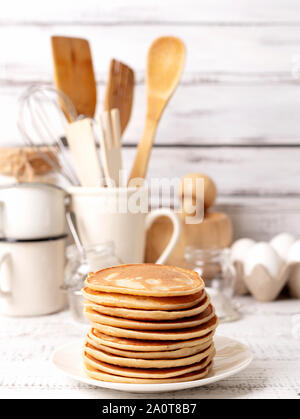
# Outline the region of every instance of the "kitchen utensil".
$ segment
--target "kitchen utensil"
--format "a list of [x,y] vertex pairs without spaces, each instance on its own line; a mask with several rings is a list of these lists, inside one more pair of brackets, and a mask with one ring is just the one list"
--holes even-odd
[[[62,111],[58,102],[58,96],[68,112],[73,121],[77,119],[77,113],[70,99],[62,92],[50,87],[33,85],[28,88],[21,97],[20,102],[19,116],[17,124],[25,144],[34,148],[44,160],[48,164],[70,184],[77,185],[78,181],[70,162],[68,152],[62,139],[66,129],[67,121]],[[44,152],[42,146],[49,146],[53,154],[53,159],[49,154]]]
[[208,385],[238,373],[247,367],[253,359],[253,355],[249,348],[240,342],[229,338],[218,335],[214,337],[214,341],[216,352],[212,369],[208,376],[202,379],[184,382],[157,384],[133,384],[106,382],[92,379],[86,376],[82,368],[82,338],[76,342],[71,342],[55,350],[51,357],[52,364],[60,371],[67,376],[90,385],[117,390],[121,391],[143,393],[153,393],[173,391],[188,389],[201,386]]
[[110,63],[109,78],[107,84],[104,103],[104,110],[107,111],[117,108],[119,110],[120,116],[121,133],[122,135],[129,121],[131,114],[133,100],[134,82],[134,72],[130,67],[123,63],[114,59],[112,59]]
[[88,117],[68,124],[66,128],[67,139],[73,158],[75,169],[81,185],[84,186],[99,186],[101,182],[101,170],[94,137],[93,133],[92,122]]
[[36,239],[49,238],[65,234],[66,230],[65,219],[65,212],[66,192],[62,189],[55,185],[29,182],[30,183],[20,183],[0,188],[0,232],[1,236],[9,239],[18,239],[31,240]]
[[0,312],[5,315],[12,316],[36,316],[55,312],[64,308],[66,304],[66,299],[61,287],[63,285],[65,262],[65,249],[66,235],[50,239],[32,240],[33,241],[23,240],[11,241],[0,240],[0,252],[1,256],[0,263]]
[[111,111],[107,111],[98,119],[99,127],[99,139],[101,150],[102,165],[106,180],[106,184],[113,187],[120,186],[120,171],[122,168],[121,144],[120,139],[121,135],[120,114],[119,109],[112,109]]
[[[51,39],[54,68],[54,78],[57,89],[65,93],[73,103],[78,115],[82,115],[93,118],[94,116],[97,100],[97,94],[95,78],[89,42],[85,39],[59,36],[53,36]],[[61,105],[66,115],[71,122],[73,120],[68,110],[62,100]]]
[[174,248],[180,235],[181,225],[177,215],[168,209],[159,209],[148,213],[148,190],[142,187],[140,188],[113,188],[99,187],[95,188],[71,187],[68,192],[71,194],[71,209],[75,213],[79,234],[82,242],[84,246],[90,246],[99,243],[99,237],[103,241],[113,241],[116,247],[116,253],[124,263],[140,263],[144,261],[145,242],[147,230],[156,218],[163,216],[170,218],[173,226],[173,230],[168,242],[157,259],[155,263],[164,263]]
[[137,151],[132,170],[130,175],[129,182],[135,178],[145,178],[149,159],[157,128],[160,119],[163,111],[176,88],[180,78],[183,69],[185,58],[185,48],[183,42],[177,38],[168,36],[156,39],[151,46],[148,53],[146,82],[147,86],[147,107],[146,120],[143,134],[138,146]]
[[73,238],[75,243],[75,245],[78,251],[78,254],[82,256],[80,257],[85,257],[85,254],[84,249],[77,231],[76,222],[75,216],[73,212],[68,209],[66,212],[66,219]]
[[[61,90],[70,97],[79,116],[81,116],[93,118],[95,111],[97,100],[97,91],[89,42],[85,39],[77,38],[55,36],[51,38],[54,67],[54,77],[57,88]],[[93,186],[100,185],[101,173],[91,122],[88,118],[71,123],[67,128],[67,140],[72,154],[77,175],[82,186]],[[63,101],[60,101],[61,106],[69,121],[73,121]]]
[[181,180],[179,193],[180,197],[184,200],[185,207],[191,209],[191,206],[202,205],[204,206],[204,210],[208,210],[211,206],[212,207],[216,199],[217,193],[217,189],[215,184],[213,180],[208,176],[204,174],[200,173],[191,173],[184,176]]

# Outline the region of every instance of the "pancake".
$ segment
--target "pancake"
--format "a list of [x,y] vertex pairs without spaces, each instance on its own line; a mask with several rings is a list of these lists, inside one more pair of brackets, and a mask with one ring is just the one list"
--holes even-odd
[[103,269],[95,273],[90,273],[85,281],[86,286],[94,290],[100,291],[134,295],[139,295],[159,297],[180,296],[194,294],[200,291],[204,288],[204,282],[196,272],[172,266],[152,264],[133,264],[129,265],[122,265]]
[[196,338],[205,335],[216,328],[218,323],[218,320],[216,314],[212,319],[205,323],[198,326],[192,328],[169,330],[157,331],[159,330],[137,330],[125,329],[101,324],[92,322],[92,327],[107,335],[137,339],[150,340],[186,340]]
[[85,316],[91,321],[91,328],[86,337],[83,351],[84,369],[87,375],[95,379],[105,381],[131,383],[160,383],[188,381],[205,377],[211,368],[215,352],[213,337],[219,320],[204,288],[204,282],[196,272],[172,266],[149,264],[131,264],[107,268],[88,275],[82,293],[85,298]]
[[205,310],[208,306],[210,304],[210,300],[209,296],[205,296],[205,298],[193,307],[189,309],[176,311],[143,310],[123,308],[105,306],[91,302],[85,300],[85,307],[99,313],[107,315],[114,317],[118,317],[127,319],[146,320],[152,320],[156,321],[163,320],[172,320],[184,318],[188,317],[192,317],[199,314]]
[[86,373],[89,377],[100,381],[115,382],[122,383],[145,384],[156,384],[167,383],[182,382],[196,380],[201,379],[207,376],[212,367],[212,360],[208,365],[200,370],[181,375],[174,378],[156,379],[152,379],[132,378],[119,376],[105,373],[98,370],[86,364],[84,365],[84,369]]
[[123,367],[116,365],[109,364],[102,361],[97,360],[92,356],[84,352],[83,356],[85,365],[87,365],[95,369],[106,373],[124,377],[141,378],[149,378],[154,379],[156,378],[163,379],[175,377],[195,371],[199,371],[205,367],[210,363],[212,359],[215,354],[215,349],[209,356],[196,363],[192,365],[179,367],[167,368],[145,368]]
[[163,330],[180,329],[191,328],[205,323],[214,317],[214,307],[210,304],[203,312],[193,317],[175,320],[165,321],[138,321],[116,317],[109,316],[101,314],[91,309],[86,307],[84,310],[85,315],[90,321],[102,324],[116,327],[120,327],[125,329],[142,330]]
[[142,340],[118,337],[114,336],[107,335],[94,328],[89,331],[89,334],[93,340],[95,342],[100,345],[103,345],[118,349],[138,352],[142,352],[169,351],[178,349],[194,347],[195,346],[204,344],[212,339],[215,331],[211,331],[205,335],[201,337],[187,340],[176,341],[150,340]]
[[205,298],[206,294],[205,290],[202,290],[194,294],[180,297],[152,297],[125,295],[126,294],[109,293],[93,290],[87,287],[82,290],[82,295],[89,301],[105,306],[133,309],[169,311],[167,310],[184,310],[193,307]]
[[88,343],[100,350],[110,354],[119,356],[127,358],[146,359],[174,359],[186,357],[191,356],[200,352],[204,350],[209,347],[212,343],[212,339],[200,345],[195,346],[188,348],[183,348],[169,351],[141,352],[130,351],[118,349],[103,345],[101,345],[93,339],[93,336],[88,333],[86,339]]
[[213,344],[204,350],[198,353],[191,356],[182,358],[174,359],[153,359],[129,358],[122,357],[110,354],[94,347],[87,342],[86,343],[84,349],[86,353],[90,355],[94,358],[103,362],[111,364],[125,367],[146,368],[168,368],[184,366],[191,365],[201,361],[211,354],[213,352],[214,348]]
[[148,379],[123,377],[115,375],[109,374],[104,373],[88,365],[84,364],[84,369],[86,373],[89,377],[100,381],[115,382],[123,383],[144,384],[158,384],[179,382],[183,382],[201,379],[207,376],[212,367],[213,363],[211,360],[208,365],[200,370],[181,375],[174,378],[156,379]]

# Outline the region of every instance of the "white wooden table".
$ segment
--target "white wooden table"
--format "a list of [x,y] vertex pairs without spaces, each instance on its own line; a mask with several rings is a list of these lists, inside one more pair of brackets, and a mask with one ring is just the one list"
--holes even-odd
[[300,300],[284,300],[271,303],[258,303],[249,297],[242,297],[237,300],[241,305],[242,318],[236,322],[221,324],[218,329],[218,334],[237,339],[248,345],[253,350],[255,357],[251,365],[245,370],[235,376],[211,385],[184,391],[159,394],[132,394],[98,388],[81,383],[65,377],[55,370],[49,360],[51,353],[61,345],[84,337],[84,329],[74,324],[69,311],[37,318],[12,318],[0,317],[0,398],[149,398],[266,398],[300,398]]

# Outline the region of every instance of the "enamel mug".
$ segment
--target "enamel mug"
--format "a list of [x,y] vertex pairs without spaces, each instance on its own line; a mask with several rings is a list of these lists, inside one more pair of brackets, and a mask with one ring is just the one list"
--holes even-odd
[[116,253],[123,263],[142,263],[144,260],[147,230],[156,219],[163,216],[167,216],[171,221],[173,225],[173,233],[168,244],[156,262],[162,264],[166,261],[177,243],[180,236],[181,228],[181,222],[177,214],[169,209],[165,208],[156,209],[150,212],[148,210],[148,191],[146,188],[124,187],[117,188],[93,187],[71,187],[68,191],[70,195],[72,209],[75,214],[77,226],[81,240],[84,246],[92,246],[101,242],[111,241],[114,242]]
[[28,241],[24,240],[12,241],[4,240],[0,240],[0,313],[9,316],[37,316],[56,312],[64,308],[66,304],[66,298],[62,288],[64,281],[65,257],[65,249],[66,235],[64,235],[53,239],[33,240]]
[[14,239],[38,239],[59,236],[66,233],[65,212],[65,208],[67,197],[66,192],[62,189],[55,185],[29,182],[5,186],[0,187],[0,236],[5,238]]

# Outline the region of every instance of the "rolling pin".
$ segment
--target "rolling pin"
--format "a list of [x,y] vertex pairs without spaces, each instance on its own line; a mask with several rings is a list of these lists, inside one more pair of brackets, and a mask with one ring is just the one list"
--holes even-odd
[[[215,202],[217,195],[217,189],[215,184],[211,178],[200,173],[193,173],[185,176],[182,180],[179,189],[179,194],[181,198],[184,194],[184,200],[183,211],[178,212],[178,216],[182,219],[182,234],[174,250],[168,259],[166,263],[170,265],[175,265],[181,267],[186,267],[184,256],[185,246],[194,246],[202,249],[213,248],[222,248],[230,246],[232,241],[232,224],[230,218],[224,213],[211,211],[210,208]],[[146,262],[152,262],[156,260],[166,246],[172,233],[172,225],[167,217],[161,217],[153,223],[147,233],[146,249],[145,258]],[[191,204],[194,208],[196,204],[197,183],[196,178],[203,179],[204,183],[204,202],[199,203],[204,205],[204,216],[203,221],[197,224],[186,224],[186,215],[191,216]],[[184,191],[184,179],[191,179],[192,188],[188,191]],[[189,208],[188,214],[185,213],[184,208]]]

